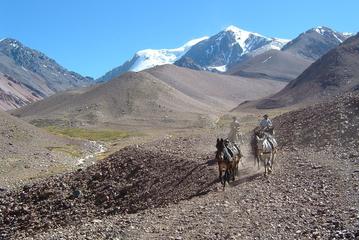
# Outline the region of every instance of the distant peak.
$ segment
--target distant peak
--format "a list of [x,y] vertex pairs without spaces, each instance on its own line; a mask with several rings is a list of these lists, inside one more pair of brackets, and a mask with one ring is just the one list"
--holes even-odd
[[231,32],[236,33],[240,32],[245,33],[252,33],[250,32],[245,30],[237,27],[233,25],[228,26],[227,29],[226,27],[224,31],[227,32]]
[[4,38],[0,40],[1,41],[7,42],[20,43],[18,40],[11,38]]
[[244,30],[237,27],[233,25],[228,26],[227,29],[226,27],[224,31],[228,31],[226,32],[230,31],[235,32],[241,31],[245,31]]
[[8,45],[9,45],[16,48],[19,47],[23,46],[22,45],[22,43],[15,39],[11,38],[3,38],[5,39],[1,39],[0,42],[5,44]]
[[311,31],[315,31],[320,34],[323,34],[327,32],[335,32],[335,31],[328,27],[322,26],[318,26],[318,27],[311,29]]
[[263,37],[263,36],[259,34],[254,32],[250,32],[243,29],[237,27],[233,25],[231,25],[224,29],[226,30],[223,31],[227,32],[231,32],[237,35],[245,35],[247,36],[251,34],[256,36],[260,36]]

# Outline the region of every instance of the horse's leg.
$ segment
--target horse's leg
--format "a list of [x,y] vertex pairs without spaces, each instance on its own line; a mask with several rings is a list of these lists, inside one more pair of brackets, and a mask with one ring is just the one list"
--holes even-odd
[[272,163],[271,161],[272,165],[271,167],[272,169],[273,172],[273,169],[275,162],[277,150],[275,149],[274,149],[272,157]]
[[222,183],[222,172],[220,163],[218,163],[219,177],[219,179]]
[[230,183],[229,182],[229,169],[227,168],[224,174],[224,177],[223,190],[225,189],[226,182]]
[[227,173],[226,175],[227,169],[224,173],[222,180],[223,191],[225,191],[226,181],[226,179],[227,175],[226,177]]
[[222,184],[224,184],[225,178],[224,180],[223,171],[223,167],[222,163],[219,163],[219,179]]
[[235,161],[236,159],[234,169],[234,173],[237,177],[239,171],[238,167],[239,169],[239,165],[240,157],[241,156],[237,155]]
[[228,169],[227,173],[228,175],[227,174],[227,179],[228,185],[230,183],[232,176],[232,169]]
[[263,174],[267,175],[267,169],[268,163],[268,159],[266,156],[264,159],[264,163],[265,173]]
[[231,167],[232,181],[235,181],[236,170],[237,162],[234,161],[232,166]]

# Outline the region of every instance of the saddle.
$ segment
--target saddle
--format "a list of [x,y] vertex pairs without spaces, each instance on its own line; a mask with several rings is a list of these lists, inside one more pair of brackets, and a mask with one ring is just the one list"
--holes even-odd
[[264,132],[264,134],[266,138],[269,142],[271,144],[272,148],[276,148],[278,145],[274,137],[270,133],[266,132]]
[[227,156],[227,158],[230,160],[228,161],[232,161],[232,158],[239,154],[240,152],[240,150],[238,146],[234,143],[227,141],[226,145],[225,146],[225,156],[227,151],[230,157]]

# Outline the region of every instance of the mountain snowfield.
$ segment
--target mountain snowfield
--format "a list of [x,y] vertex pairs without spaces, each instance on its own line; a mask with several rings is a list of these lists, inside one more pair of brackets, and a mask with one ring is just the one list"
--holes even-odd
[[[203,70],[225,72],[228,64],[235,64],[232,62],[231,55],[235,56],[233,48],[240,48],[240,56],[243,56],[247,54],[259,54],[271,49],[281,49],[289,40],[277,38],[271,38],[263,36],[257,33],[247,31],[232,25],[219,33],[211,37],[206,36],[201,38],[191,40],[179,48],[171,49],[161,49],[157,50],[153,49],[147,49],[139,51],[134,55],[132,59],[117,67],[107,73],[102,77],[97,80],[101,82],[108,81],[128,71],[138,72],[155,66],[167,64],[173,64],[183,59],[193,47],[205,45],[210,41],[209,45],[205,50],[208,58],[212,58],[211,54],[217,48],[221,49],[223,38],[228,38],[232,39],[226,44],[228,48],[223,51],[220,55],[224,56],[227,60],[218,64],[212,64],[199,68]],[[236,56],[235,61],[239,58]],[[215,38],[214,43],[211,42]],[[214,46],[215,43],[219,46]],[[182,64],[175,64],[180,66]]]
[[182,46],[177,48],[171,49],[158,49],[160,50],[152,49],[147,49],[136,52],[132,59],[127,61],[121,65],[115,68],[108,72],[103,76],[97,79],[98,82],[105,82],[117,77],[126,72],[137,72],[157,66],[162,65],[168,64],[172,64],[178,60],[193,46],[209,38],[208,35],[200,38],[194,39],[189,41]]
[[178,48],[172,49],[162,49],[158,50],[152,49],[147,49],[139,51],[135,54],[136,61],[133,64],[129,69],[129,71],[138,72],[156,66],[167,64],[172,64],[179,59],[194,45],[200,42],[209,38],[208,36],[204,36],[204,37],[191,40],[182,46]]

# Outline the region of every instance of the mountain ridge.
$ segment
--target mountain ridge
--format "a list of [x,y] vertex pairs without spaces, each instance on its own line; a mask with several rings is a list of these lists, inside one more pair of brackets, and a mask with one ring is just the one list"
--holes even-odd
[[[73,88],[86,86],[93,83],[93,79],[88,77],[84,77],[59,65],[56,61],[38,50],[32,49],[26,46],[19,41],[11,38],[5,38],[0,41],[0,72],[4,80],[4,76],[12,81],[10,84],[16,83],[19,91],[9,90],[9,82],[3,81],[0,84],[0,89],[3,94],[0,98],[0,108],[7,110],[20,107],[30,103],[49,96],[57,92],[64,91]],[[27,98],[32,95],[36,98]],[[21,102],[17,100],[22,99]]]
[[315,27],[317,28],[312,28],[302,33],[278,50],[271,50],[249,57],[243,61],[231,67],[227,72],[228,74],[249,77],[255,77],[259,76],[271,79],[289,82],[297,77],[316,60],[332,49],[340,44],[352,34],[348,33],[344,34],[331,29],[327,27]]

